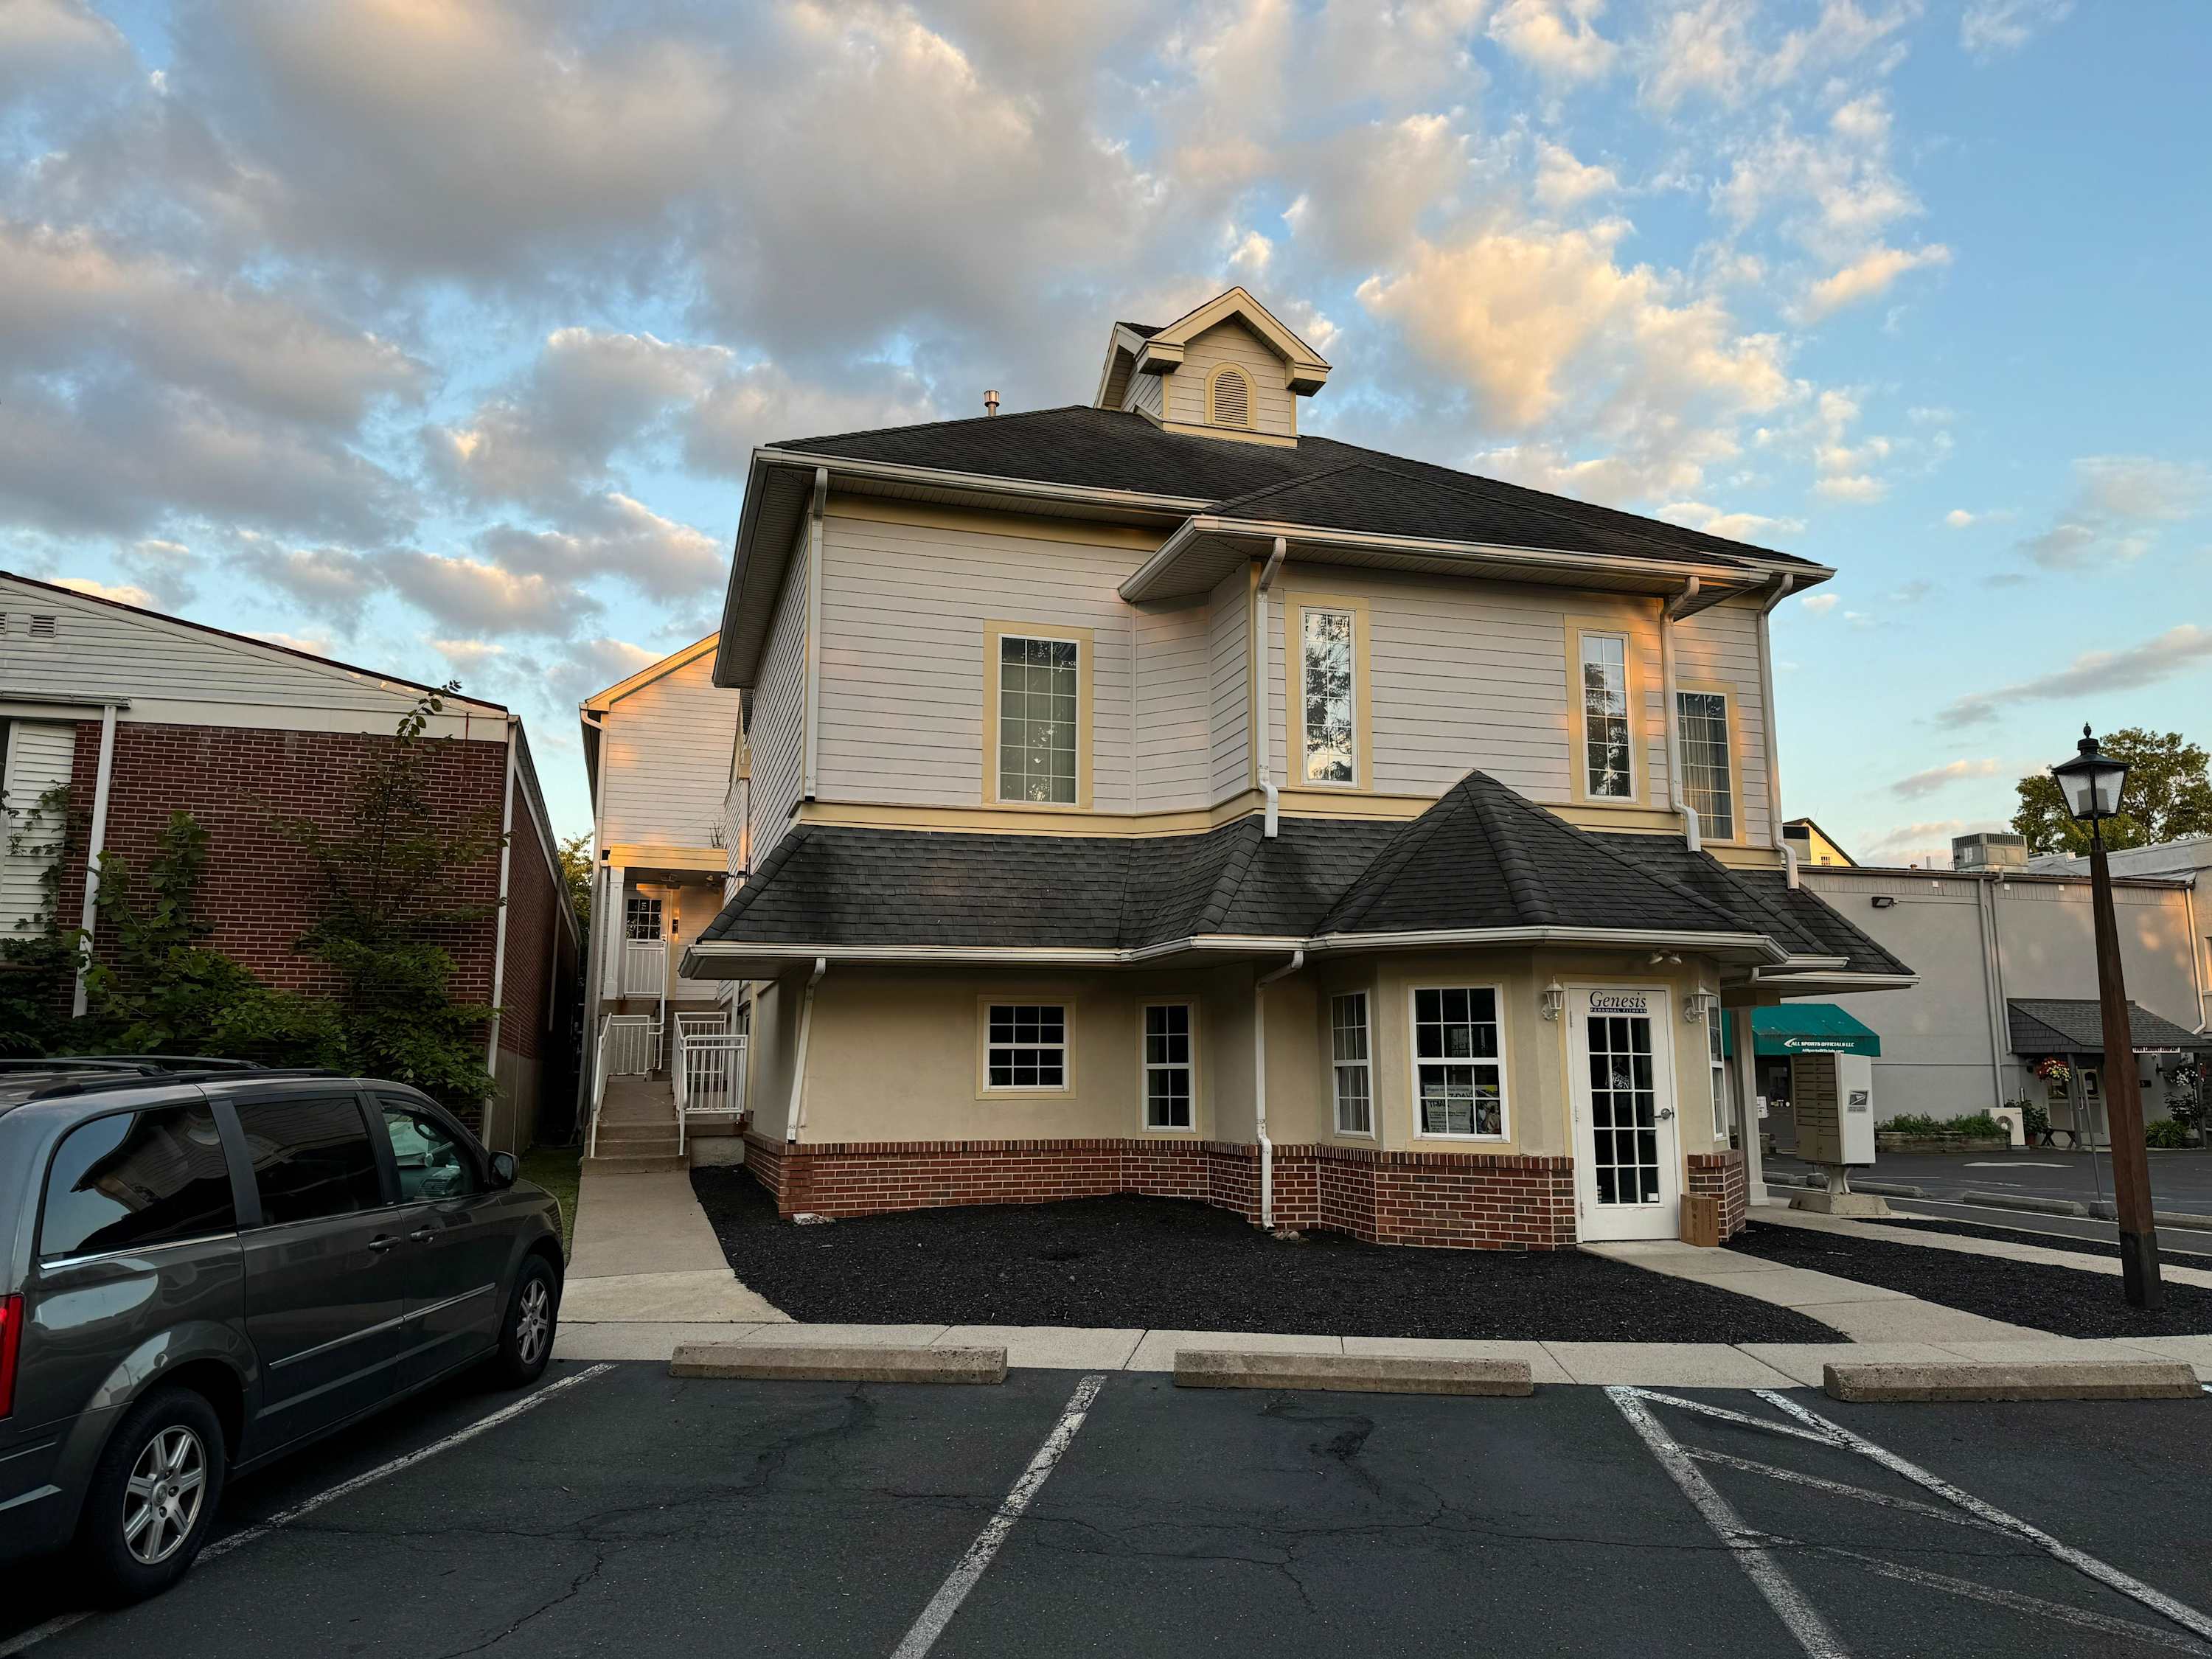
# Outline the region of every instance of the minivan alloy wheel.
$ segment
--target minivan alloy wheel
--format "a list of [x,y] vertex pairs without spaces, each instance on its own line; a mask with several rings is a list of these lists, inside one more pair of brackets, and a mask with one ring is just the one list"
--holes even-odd
[[523,1289],[517,1324],[517,1351],[523,1365],[534,1365],[549,1337],[551,1321],[551,1301],[549,1288],[543,1279],[532,1278]]
[[198,1518],[206,1488],[207,1455],[200,1437],[189,1428],[173,1424],[162,1429],[147,1443],[136,1462],[126,1489],[121,1519],[124,1540],[132,1557],[143,1565],[156,1565],[168,1559],[184,1542]]

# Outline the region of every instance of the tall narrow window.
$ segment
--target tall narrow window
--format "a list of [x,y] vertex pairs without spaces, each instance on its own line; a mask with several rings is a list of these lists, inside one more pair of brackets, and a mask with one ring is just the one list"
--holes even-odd
[[988,1005],[986,1057],[987,1086],[992,1089],[1063,1091],[1066,1086],[1066,1010],[1065,1005]]
[[1303,775],[1305,782],[1348,785],[1356,782],[1358,758],[1355,750],[1355,614],[1349,610],[1306,609],[1301,611]]
[[1678,724],[1686,801],[1698,816],[1701,834],[1717,839],[1732,839],[1735,836],[1732,778],[1726,696],[1719,693],[1682,691],[1678,693]]
[[1503,1135],[1504,1070],[1500,1049],[1497,993],[1494,988],[1417,988],[1413,994],[1416,1091],[1423,1135],[1502,1139]]
[[1336,1131],[1343,1134],[1369,1134],[1372,1133],[1371,1066],[1366,994],[1358,992],[1334,995],[1330,1002]]
[[1005,801],[1073,805],[1077,801],[1079,645],[1073,641],[1004,635],[1000,641],[999,799]]
[[1179,1003],[1145,1006],[1143,1068],[1146,1128],[1157,1130],[1186,1130],[1193,1127],[1194,1075],[1190,1005]]
[[1705,1017],[1715,1139],[1728,1139],[1729,1115],[1727,1094],[1727,1071],[1723,1049],[1723,1014],[1718,1008],[1711,1008]]
[[1584,736],[1585,793],[1594,799],[1632,799],[1634,793],[1632,768],[1626,639],[1620,635],[1585,635],[1581,641],[1581,676]]

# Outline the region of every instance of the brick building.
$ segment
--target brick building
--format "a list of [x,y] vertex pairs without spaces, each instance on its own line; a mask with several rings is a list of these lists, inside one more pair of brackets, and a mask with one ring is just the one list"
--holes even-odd
[[[295,948],[322,902],[315,866],[273,821],[295,817],[341,832],[359,775],[428,687],[217,629],[0,572],[0,781],[12,832],[0,845],[0,930],[14,932],[50,912],[63,927],[95,923],[86,882],[92,857],[105,852],[143,866],[173,811],[188,811],[210,834],[210,866],[199,898],[215,932],[209,942],[274,988],[311,993],[330,988],[327,969]],[[497,1085],[487,1137],[497,1146],[527,1146],[542,1098],[568,1103],[573,1093],[574,1001],[580,939],[554,860],[554,840],[520,720],[494,702],[453,696],[430,723],[433,809],[449,829],[499,820],[507,841],[463,874],[463,895],[498,908],[443,941],[456,962],[455,995],[498,1006],[485,1057]],[[44,846],[60,787],[77,830],[51,889]]]

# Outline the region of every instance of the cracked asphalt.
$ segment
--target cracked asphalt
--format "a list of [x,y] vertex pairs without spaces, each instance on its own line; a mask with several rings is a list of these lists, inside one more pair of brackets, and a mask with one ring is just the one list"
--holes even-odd
[[[32,1649],[41,1659],[338,1655],[441,1659],[486,1652],[890,1656],[1058,1420],[1079,1374],[1028,1370],[996,1389],[678,1382],[657,1365],[629,1364],[199,1567],[165,1598],[82,1622]],[[1270,1654],[1801,1655],[1804,1650],[1603,1389],[1556,1388],[1520,1401],[1176,1390],[1166,1376],[1118,1372],[933,1651],[938,1656]],[[1856,1655],[2106,1655],[2212,1649],[2019,1540],[1832,1490],[1837,1484],[1911,1498],[1917,1490],[1850,1453],[1659,1405],[1651,1407]],[[1852,1407],[1797,1394],[1811,1407],[2195,1607],[2212,1607],[2212,1402]],[[233,1489],[222,1524],[234,1531],[461,1427],[511,1398],[451,1388]],[[0,1646],[73,1603],[64,1577],[47,1569],[0,1580]],[[1771,1405],[1740,1391],[1680,1396],[1775,1419]]]

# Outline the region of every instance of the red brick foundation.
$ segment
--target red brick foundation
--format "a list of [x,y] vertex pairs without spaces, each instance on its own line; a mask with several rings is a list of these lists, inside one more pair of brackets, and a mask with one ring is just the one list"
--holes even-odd
[[1747,1164],[1742,1152],[1732,1150],[1725,1152],[1694,1153],[1687,1155],[1687,1190],[1692,1193],[1717,1195],[1721,1200],[1721,1231],[1723,1237],[1731,1237],[1747,1224],[1748,1204],[1748,1178]]
[[[847,1216],[940,1206],[1037,1202],[1123,1193],[1195,1200],[1258,1221],[1259,1149],[1249,1144],[1145,1139],[1086,1139],[787,1145],[748,1133],[745,1167],[776,1199],[780,1213]],[[1381,1152],[1329,1146],[1277,1146],[1273,1155],[1274,1220],[1279,1227],[1339,1231],[1370,1242],[1487,1249],[1555,1249],[1575,1242],[1571,1160],[1508,1154]]]

